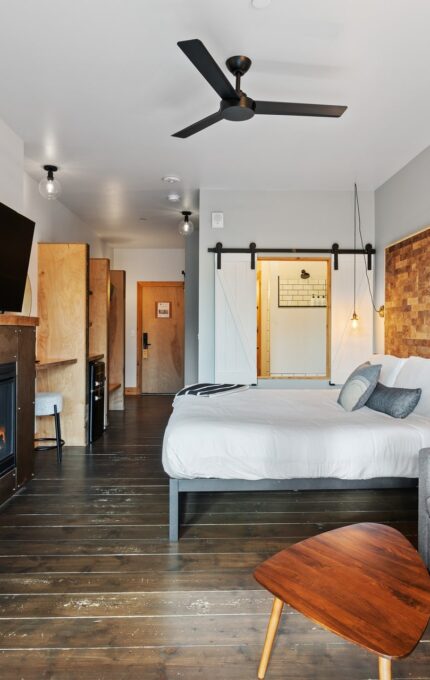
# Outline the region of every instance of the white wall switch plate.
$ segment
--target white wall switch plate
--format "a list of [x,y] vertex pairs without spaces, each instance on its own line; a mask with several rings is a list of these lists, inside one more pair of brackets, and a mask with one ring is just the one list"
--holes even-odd
[[220,229],[224,228],[224,217],[223,212],[212,212],[211,215],[211,220],[212,228],[215,229]]

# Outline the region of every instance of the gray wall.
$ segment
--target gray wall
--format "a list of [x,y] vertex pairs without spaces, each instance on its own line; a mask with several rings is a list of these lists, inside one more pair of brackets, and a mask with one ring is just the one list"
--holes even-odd
[[[422,229],[430,224],[430,146],[410,162],[391,178],[375,191],[375,216],[377,256],[376,279],[376,305],[384,304],[384,247],[410,234]],[[376,351],[383,351],[384,346],[383,335],[383,323],[381,319],[375,326],[375,345]]]
[[199,292],[198,290],[199,282],[199,232],[197,229],[191,236],[185,239],[185,272],[186,272],[185,285],[185,384],[191,384],[197,382],[198,378],[198,309]]
[[[199,380],[214,380],[214,255],[207,252],[208,247],[213,247],[218,240],[228,247],[246,247],[254,240],[259,247],[311,247],[330,248],[334,241],[345,247],[351,247],[353,240],[353,191],[331,192],[297,192],[237,191],[201,189],[199,224],[200,233],[199,310]],[[374,243],[374,192],[360,192],[364,240]],[[225,226],[223,230],[211,228],[211,211],[223,211]]]

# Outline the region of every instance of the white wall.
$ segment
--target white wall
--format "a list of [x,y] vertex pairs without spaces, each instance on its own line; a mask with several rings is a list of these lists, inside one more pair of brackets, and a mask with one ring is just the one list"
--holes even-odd
[[[335,241],[345,248],[353,246],[353,192],[252,192],[202,189],[200,193],[199,300],[199,380],[213,381],[214,372],[214,255],[207,252],[208,247],[213,247],[218,240],[228,247],[247,247],[253,240],[259,247],[270,248],[282,247],[313,248],[330,248]],[[374,243],[375,239],[374,216],[374,192],[362,192],[360,198],[364,241]],[[211,211],[224,211],[225,228],[221,230],[211,228]]]
[[78,242],[90,244],[90,257],[103,257],[103,248],[100,239],[91,232],[87,225],[58,200],[48,201],[41,196],[38,189],[38,183],[25,172],[23,178],[23,200],[22,213],[36,222],[29,268],[29,275],[32,287],[32,295],[33,301],[31,314],[37,315],[37,243],[42,242]]
[[0,201],[36,222],[29,268],[29,274],[32,287],[32,295],[33,301],[31,313],[37,316],[37,242],[41,241],[60,242],[89,242],[91,247],[91,255],[97,257],[103,254],[102,243],[77,216],[59,201],[48,201],[39,194],[38,183],[29,176],[24,170],[24,143],[0,118]]
[[185,269],[186,273],[185,284],[185,363],[184,372],[185,384],[192,384],[197,382],[198,378],[198,331],[199,267],[199,231],[197,229],[190,237],[185,238]]
[[22,212],[23,192],[24,143],[0,118],[0,201],[18,212]]
[[[377,306],[384,304],[384,249],[388,245],[430,225],[430,146],[378,188],[375,194],[375,214],[377,257],[376,284],[376,302]],[[384,330],[383,321],[379,320],[376,325],[375,347],[377,352],[383,352],[384,346]]]
[[137,360],[136,349],[137,309],[137,281],[179,281],[183,280],[182,272],[185,268],[185,249],[114,249],[114,258],[113,269],[126,270],[126,387],[136,387],[136,364]]

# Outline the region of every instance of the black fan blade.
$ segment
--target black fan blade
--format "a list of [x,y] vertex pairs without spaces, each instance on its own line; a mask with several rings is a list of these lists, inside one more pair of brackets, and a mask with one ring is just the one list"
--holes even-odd
[[239,99],[238,94],[202,42],[198,39],[182,41],[177,43],[180,48],[198,70],[219,95],[221,99]]
[[272,102],[268,101],[255,101],[255,114],[276,115],[303,116],[326,117],[332,117],[337,118],[341,116],[347,108],[346,106],[318,105],[314,104],[300,103]]
[[186,138],[208,127],[223,119],[220,111],[219,111],[195,123],[172,135],[173,137]]

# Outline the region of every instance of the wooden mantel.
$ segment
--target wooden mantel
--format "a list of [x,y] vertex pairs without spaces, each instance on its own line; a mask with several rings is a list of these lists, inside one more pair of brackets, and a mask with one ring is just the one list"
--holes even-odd
[[0,314],[0,326],[39,326],[39,321],[38,317],[33,317],[23,316],[11,314]]

